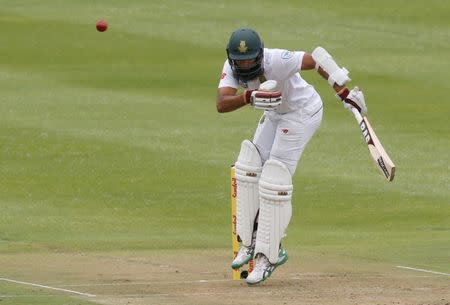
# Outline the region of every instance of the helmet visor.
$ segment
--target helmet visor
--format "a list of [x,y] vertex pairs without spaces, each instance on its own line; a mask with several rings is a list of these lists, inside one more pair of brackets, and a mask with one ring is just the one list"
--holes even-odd
[[240,54],[236,52],[229,52],[228,55],[229,59],[236,61],[239,60],[250,60],[254,59],[255,60],[257,59],[259,55],[261,50],[259,49],[257,49],[252,52],[247,52],[244,54]]

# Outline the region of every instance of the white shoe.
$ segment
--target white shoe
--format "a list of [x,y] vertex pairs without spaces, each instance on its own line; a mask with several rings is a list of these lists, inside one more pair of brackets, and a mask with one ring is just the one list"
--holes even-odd
[[240,248],[236,256],[231,265],[232,269],[238,269],[245,265],[246,264],[253,258],[254,250],[254,246],[252,246],[248,247],[241,244]]
[[258,253],[255,258],[255,266],[253,270],[246,279],[247,284],[254,285],[262,282],[271,276],[275,268],[285,263],[288,259],[287,252],[283,249],[279,249],[279,255],[277,263],[271,264],[267,257],[263,253]]

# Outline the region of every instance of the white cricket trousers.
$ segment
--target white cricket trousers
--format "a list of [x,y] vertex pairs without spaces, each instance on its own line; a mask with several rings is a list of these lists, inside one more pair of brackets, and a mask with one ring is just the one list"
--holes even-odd
[[273,111],[265,111],[260,120],[254,135],[253,142],[259,150],[263,162],[269,159],[275,159],[285,164],[288,168],[291,174],[294,175],[297,165],[304,150],[307,144],[321,124],[323,113],[323,105],[320,97],[313,101],[309,102],[307,106],[296,111],[280,114]]

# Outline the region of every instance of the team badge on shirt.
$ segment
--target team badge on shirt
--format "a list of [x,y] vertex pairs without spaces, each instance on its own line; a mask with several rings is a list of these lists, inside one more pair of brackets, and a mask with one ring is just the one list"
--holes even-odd
[[283,53],[282,51],[281,58],[287,60],[285,59],[290,59],[294,54],[293,52],[289,51],[284,51]]
[[240,86],[246,89],[248,88],[248,84],[247,81],[245,81],[241,79],[239,79],[239,82]]

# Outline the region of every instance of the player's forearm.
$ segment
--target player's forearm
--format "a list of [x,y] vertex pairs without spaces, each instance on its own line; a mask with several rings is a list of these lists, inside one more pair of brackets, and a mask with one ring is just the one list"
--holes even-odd
[[334,89],[336,93],[338,93],[343,92],[341,91],[347,87],[345,86],[341,86],[335,83],[333,86],[333,90]]
[[312,59],[315,63],[315,67],[318,72],[323,78],[327,80],[331,87],[339,94],[343,92],[346,87],[345,84],[351,80],[348,76],[348,70],[342,67],[339,67],[333,58],[325,49],[321,47],[316,47],[311,54]]
[[219,113],[223,113],[233,111],[246,105],[247,103],[245,97],[245,92],[244,94],[236,95],[220,95],[217,97],[217,101],[216,106],[217,106],[217,110]]
[[[328,80],[329,76],[327,72],[326,72],[320,67],[318,67],[318,73],[326,80]],[[340,91],[346,87],[347,86],[343,85],[341,86],[336,83],[334,83],[333,86],[332,86],[335,91],[335,92],[339,93]]]

